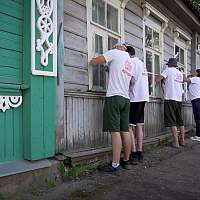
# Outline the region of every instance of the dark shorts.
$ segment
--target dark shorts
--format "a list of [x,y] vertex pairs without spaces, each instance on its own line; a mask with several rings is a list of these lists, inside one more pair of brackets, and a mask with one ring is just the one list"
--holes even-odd
[[129,118],[130,100],[129,99],[119,96],[115,96],[111,97],[106,97],[105,100],[103,115],[103,131],[116,132],[127,132],[129,131],[128,120],[129,122]]
[[165,127],[179,126],[183,126],[184,124],[183,125],[182,112],[182,102],[180,102],[172,100],[165,100],[164,103],[164,119]]
[[131,102],[130,105],[129,120],[129,125],[133,125],[142,124],[144,123],[144,114],[145,102]]

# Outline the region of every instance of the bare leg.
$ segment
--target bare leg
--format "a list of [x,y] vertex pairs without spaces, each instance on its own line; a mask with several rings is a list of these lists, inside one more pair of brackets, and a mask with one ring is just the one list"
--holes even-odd
[[124,159],[125,161],[129,160],[131,149],[131,137],[129,132],[121,132],[122,139],[124,150]]
[[120,157],[121,153],[122,143],[120,132],[112,132],[112,162],[114,163],[118,163],[119,165],[120,161]]
[[178,135],[177,131],[177,127],[176,126],[172,126],[171,129],[172,134],[174,141],[174,145],[175,147],[179,147]]
[[135,128],[133,126],[129,126],[129,131],[131,138],[131,150],[132,152],[136,152],[136,148],[135,139],[135,135],[133,129]]
[[137,151],[143,151],[143,125],[139,124],[136,126],[136,132],[137,146]]
[[185,130],[184,126],[180,126],[180,140],[179,141],[181,146],[185,146]]

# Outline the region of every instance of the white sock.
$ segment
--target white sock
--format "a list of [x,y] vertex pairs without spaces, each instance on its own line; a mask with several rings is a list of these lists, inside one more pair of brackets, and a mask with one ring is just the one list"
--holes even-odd
[[112,162],[112,167],[114,168],[116,168],[121,164],[117,163]]

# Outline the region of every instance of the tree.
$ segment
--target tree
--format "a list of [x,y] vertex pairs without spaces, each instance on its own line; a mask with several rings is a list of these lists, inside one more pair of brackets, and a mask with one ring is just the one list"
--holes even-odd
[[200,13],[200,0],[192,0],[192,4],[196,10],[197,9]]

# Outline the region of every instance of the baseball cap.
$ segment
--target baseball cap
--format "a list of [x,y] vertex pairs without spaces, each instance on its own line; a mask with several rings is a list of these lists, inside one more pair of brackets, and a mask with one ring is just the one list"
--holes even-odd
[[114,48],[117,47],[124,47],[126,50],[126,44],[123,42],[119,42],[117,43],[113,46]]

